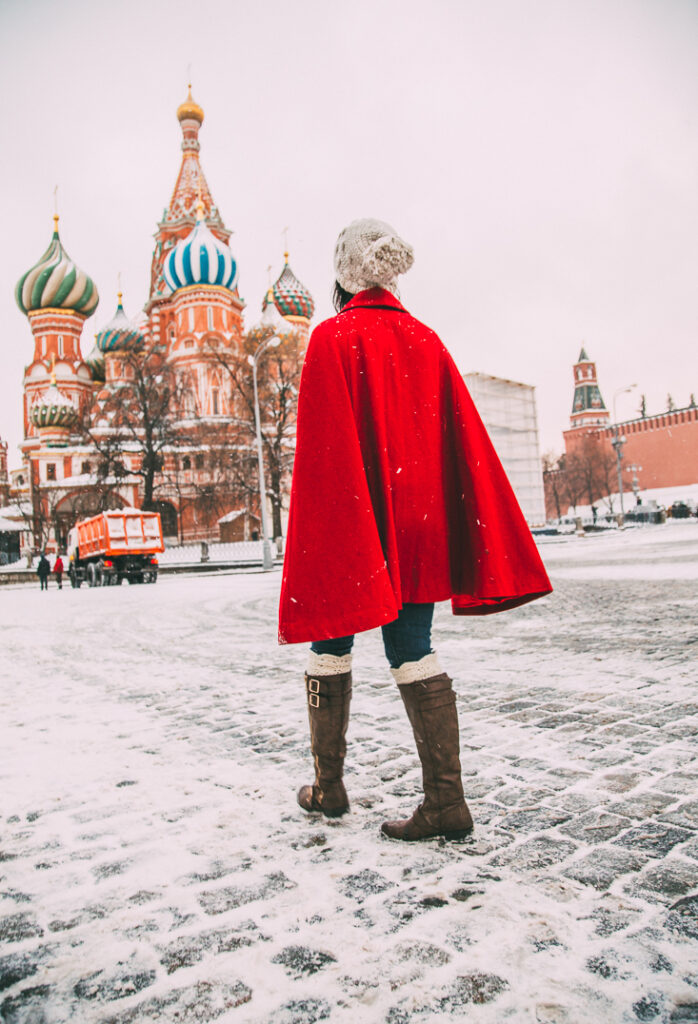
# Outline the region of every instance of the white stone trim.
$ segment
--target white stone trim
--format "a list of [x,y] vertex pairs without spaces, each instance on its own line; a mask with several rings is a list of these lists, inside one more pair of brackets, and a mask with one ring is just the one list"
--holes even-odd
[[398,685],[404,685],[431,678],[434,676],[442,674],[443,671],[439,663],[437,654],[432,652],[418,661],[412,662],[405,662],[399,668],[390,670],[393,677]]
[[311,676],[327,676],[343,674],[351,671],[352,661],[352,653],[342,656],[336,656],[329,654],[317,654],[311,650],[309,653],[309,659],[307,673]]

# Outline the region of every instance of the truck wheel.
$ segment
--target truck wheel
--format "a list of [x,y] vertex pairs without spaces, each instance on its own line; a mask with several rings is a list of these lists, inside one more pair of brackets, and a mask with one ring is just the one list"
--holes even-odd
[[98,585],[97,578],[97,569],[95,563],[90,563],[87,568],[87,576],[88,586],[92,588]]

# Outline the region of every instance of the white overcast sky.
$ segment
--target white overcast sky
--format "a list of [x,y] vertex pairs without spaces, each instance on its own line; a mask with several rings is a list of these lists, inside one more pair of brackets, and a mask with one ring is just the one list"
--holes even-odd
[[391,222],[415,248],[415,266],[403,280],[402,299],[412,312],[437,330],[463,371],[480,371],[536,385],[542,448],[560,450],[572,402],[572,366],[583,343],[598,366],[602,391],[610,408],[615,390],[637,382],[637,391],[617,398],[618,418],[631,418],[645,392],[649,411],[662,411],[668,392],[680,406],[698,391],[698,0],[293,0],[114,0],[0,0],[0,93],[4,98],[0,192],[3,198],[4,243],[0,247],[0,435],[14,447],[20,442],[22,374],[33,350],[30,327],[13,302],[14,284],[45,250],[52,232],[53,188],[58,183],[61,236],[68,254],[96,280],[102,301],[83,332],[83,353],[92,347],[93,335],[113,314],[120,271],[127,313],[135,315],[147,298],[153,232],[174,185],[181,154],[176,109],[185,96],[190,64],[194,97],[205,109],[201,157],[210,186],[232,237],[249,324],[257,321],[270,263],[279,274],[287,225],[292,267],[316,298],[318,319],[331,315],[332,253],[338,230],[355,217],[374,216]]

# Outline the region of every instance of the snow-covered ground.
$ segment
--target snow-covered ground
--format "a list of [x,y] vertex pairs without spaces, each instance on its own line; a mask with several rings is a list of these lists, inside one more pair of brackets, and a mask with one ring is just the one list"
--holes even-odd
[[0,1019],[5,1024],[131,1024],[216,1021],[255,1024],[472,1021],[490,1024],[611,1024],[698,1021],[698,796],[697,725],[698,523],[692,521],[540,544],[556,590],[540,602],[481,620],[453,618],[445,605],[437,610],[434,643],[459,692],[464,781],[476,824],[475,837],[460,843],[398,844],[379,837],[380,821],[414,808],[420,781],[410,731],[375,632],[357,641],[347,774],[352,813],[334,822],[304,814],[295,804],[295,788],[310,779],[301,647],[278,647],[274,636],[279,573],[162,578],[156,586],[42,593],[25,585],[0,589],[3,655],[0,670]]

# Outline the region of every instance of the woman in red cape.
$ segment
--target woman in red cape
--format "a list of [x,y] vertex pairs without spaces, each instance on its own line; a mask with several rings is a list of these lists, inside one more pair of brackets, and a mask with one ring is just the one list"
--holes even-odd
[[412,250],[388,224],[373,220],[355,221],[339,235],[335,255],[337,316],[319,325],[310,337],[299,392],[296,452],[280,609],[280,643],[312,642],[306,685],[316,779],[297,794],[302,808],[335,817],[350,807],[342,779],[351,692],[351,653],[355,633],[381,626],[386,653],[413,729],[423,773],[424,800],[408,820],[382,824],[383,834],[402,840],[465,836],[474,827],[462,790],[455,694],[430,645],[434,602],[450,599],[455,615],[481,615],[512,608],[550,592],[552,588],[514,494],[455,364],[436,334],[409,314],[397,299],[397,276],[413,264]]

